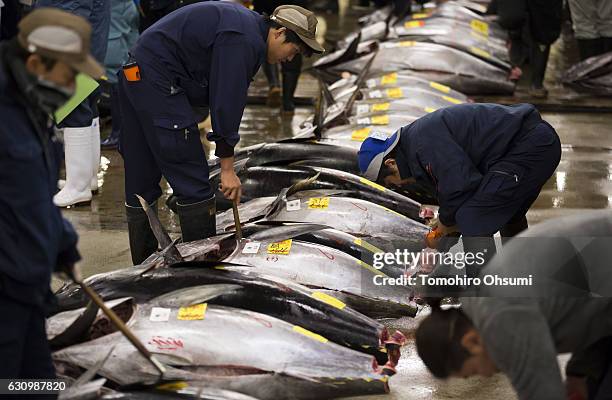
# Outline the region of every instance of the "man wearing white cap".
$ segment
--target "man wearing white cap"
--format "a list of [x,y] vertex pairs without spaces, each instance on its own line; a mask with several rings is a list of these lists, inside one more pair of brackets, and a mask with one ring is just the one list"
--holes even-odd
[[157,242],[149,226],[148,220],[135,195],[141,195],[153,208],[162,191],[159,184],[162,175],[170,183],[177,198],[177,206],[183,241],[203,239],[216,233],[215,212],[215,189],[210,186],[208,167],[199,137],[193,106],[210,108],[213,133],[208,138],[216,143],[215,154],[221,158],[220,189],[226,198],[239,203],[242,186],[234,171],[234,148],[239,140],[238,130],[246,102],[250,82],[265,59],[272,64],[287,61],[301,53],[308,55],[325,50],[315,40],[317,20],[313,13],[301,7],[288,5],[278,7],[268,19],[240,5],[229,2],[205,2],[186,6],[166,16],[145,31],[131,51],[133,58],[119,74],[119,96],[122,114],[122,128],[121,147],[124,155],[126,207],[131,254],[136,265],[157,249]]
[[55,270],[70,270],[81,257],[76,249],[77,235],[71,225],[62,218],[60,211],[52,202],[57,183],[62,150],[52,128],[54,112],[73,94],[77,71],[97,79],[105,72],[89,53],[91,28],[83,18],[56,9],[40,8],[32,12],[21,21],[17,37],[0,45],[0,113],[2,120],[0,127],[0,244],[0,351],[0,378],[54,378],[54,373],[45,331],[45,308],[51,294],[49,290],[51,273]]

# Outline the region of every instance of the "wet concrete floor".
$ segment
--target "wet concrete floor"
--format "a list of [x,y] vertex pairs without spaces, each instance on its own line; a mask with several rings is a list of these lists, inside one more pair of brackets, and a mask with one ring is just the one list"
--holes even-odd
[[[547,184],[527,216],[531,224],[558,216],[585,212],[590,209],[611,208],[612,201],[612,115],[600,113],[543,113],[544,117],[557,129],[563,144],[562,161],[554,175]],[[64,214],[75,226],[80,236],[79,248],[83,257],[81,267],[85,276],[131,265],[124,212],[123,175],[122,159],[116,151],[103,151],[102,157],[103,163],[99,176],[101,186],[99,194],[95,196],[90,206],[79,207],[65,210]],[[433,379],[417,356],[413,344],[410,340],[408,345],[403,348],[403,355],[398,368],[398,374],[390,379],[391,394],[387,396],[369,396],[370,399],[516,399],[505,377],[500,375],[489,379],[475,379],[441,382]],[[313,110],[299,107],[293,117],[282,116],[278,110],[260,106],[248,106],[241,127],[241,147],[266,141],[270,142],[291,136],[298,125]],[[160,215],[164,224],[173,232],[179,231],[176,218],[161,202]],[[402,319],[392,324],[410,335],[418,323],[418,319]],[[170,192],[169,187],[164,183],[166,195]],[[62,283],[55,279],[54,288]],[[561,363],[568,357],[560,357]]]

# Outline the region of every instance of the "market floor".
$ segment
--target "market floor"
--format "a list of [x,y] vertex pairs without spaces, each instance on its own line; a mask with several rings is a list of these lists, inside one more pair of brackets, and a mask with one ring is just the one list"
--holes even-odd
[[[557,170],[544,189],[528,215],[531,224],[554,217],[576,213],[584,213],[591,209],[612,207],[612,133],[609,128],[612,124],[612,114],[572,114],[544,114],[545,118],[557,129],[563,144],[562,160]],[[116,151],[103,151],[103,166],[99,175],[100,191],[89,206],[66,209],[63,214],[75,225],[80,237],[79,248],[83,257],[81,268],[86,276],[131,265],[130,260],[126,224],[124,216],[123,171],[122,159]],[[511,399],[515,398],[506,379],[502,376],[486,379],[455,380],[447,382],[440,382],[433,379],[417,356],[411,340],[403,349],[397,375],[390,379],[391,392],[389,396],[378,396],[364,397],[371,399]],[[278,111],[261,106],[249,106],[246,110],[241,129],[241,147],[265,141],[274,141],[291,136],[292,132],[311,110],[305,108],[298,110],[292,118],[282,117]],[[163,223],[173,232],[178,232],[176,217],[164,206],[160,211]],[[404,319],[395,324],[409,335],[416,325],[414,319]],[[60,282],[56,280],[53,286],[57,288]]]

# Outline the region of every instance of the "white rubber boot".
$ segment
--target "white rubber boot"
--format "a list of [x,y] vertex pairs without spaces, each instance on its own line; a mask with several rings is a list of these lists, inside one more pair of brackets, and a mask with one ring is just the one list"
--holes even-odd
[[66,182],[61,191],[54,196],[53,201],[59,207],[65,207],[82,203],[90,202],[92,197],[90,188],[92,173],[92,163],[91,159],[92,155],[91,144],[91,126],[86,127],[72,128],[64,128],[64,144],[66,171]]
[[99,117],[94,118],[91,126],[92,148],[92,176],[91,181],[90,188],[93,194],[97,194],[98,190],[98,172],[100,164],[100,153],[101,149],[100,144],[100,132]]

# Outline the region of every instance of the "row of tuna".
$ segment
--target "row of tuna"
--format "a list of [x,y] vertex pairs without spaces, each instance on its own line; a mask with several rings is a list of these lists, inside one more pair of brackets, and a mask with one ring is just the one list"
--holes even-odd
[[[232,209],[217,214],[217,236],[185,244],[171,238],[153,211],[143,202],[160,248],[140,265],[92,276],[85,281],[120,315],[130,329],[167,368],[162,377],[92,304],[80,287],[71,283],[58,290],[58,309],[48,320],[48,332],[58,375],[76,380],[64,398],[318,399],[388,393],[390,377],[395,373],[406,338],[401,332],[388,330],[381,320],[415,316],[418,310],[409,286],[377,286],[381,278],[397,278],[416,271],[403,264],[375,264],[376,254],[401,249],[417,252],[424,250],[427,227],[421,203],[435,204],[435,198],[427,189],[412,185],[391,190],[359,176],[356,153],[362,141],[374,131],[388,134],[433,110],[470,100],[460,89],[486,87],[512,89],[502,77],[506,61],[499,45],[504,37],[493,23],[485,22],[476,3],[456,0],[392,24],[384,16],[385,36],[403,37],[414,26],[420,37],[382,42],[374,53],[367,54],[368,41],[382,39],[375,27],[383,10],[368,16],[369,24],[357,35],[344,41],[349,50],[319,60],[322,91],[315,114],[305,123],[303,131],[294,139],[248,147],[237,152],[235,166],[243,186],[243,200],[238,209],[242,224],[242,238],[237,235]],[[209,161],[212,187],[218,186],[220,167],[217,160]],[[466,52],[465,47],[476,39],[488,56]],[[329,84],[322,82],[334,72],[358,72]],[[218,209],[232,208],[218,194]],[[351,61],[344,59],[350,52],[359,56]]]

